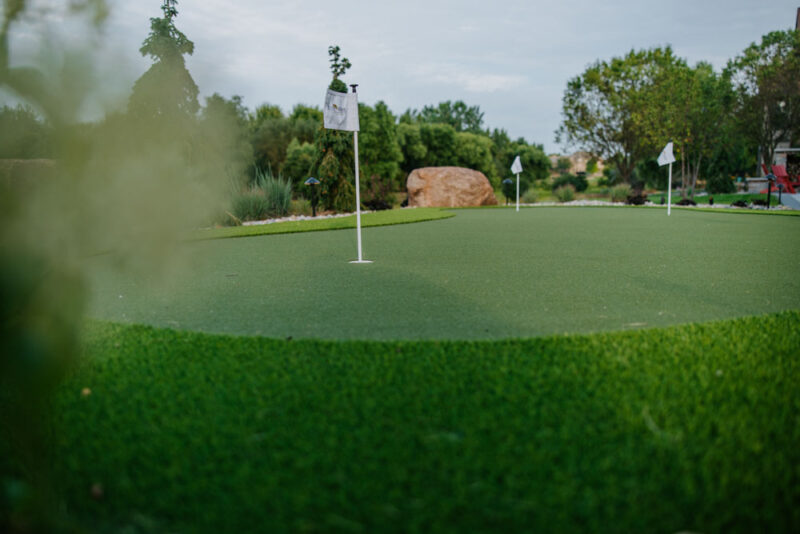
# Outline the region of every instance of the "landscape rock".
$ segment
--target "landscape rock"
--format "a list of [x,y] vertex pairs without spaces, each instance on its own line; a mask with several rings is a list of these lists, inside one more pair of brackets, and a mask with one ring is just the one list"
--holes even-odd
[[492,187],[486,176],[481,172],[469,169],[457,167],[427,167],[413,170],[409,175],[407,180],[408,202],[409,207],[458,207],[496,205],[497,201]]

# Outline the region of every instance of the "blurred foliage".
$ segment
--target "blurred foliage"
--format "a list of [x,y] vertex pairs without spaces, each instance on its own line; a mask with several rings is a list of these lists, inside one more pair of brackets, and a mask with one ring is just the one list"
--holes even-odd
[[[108,10],[99,0],[73,1],[67,6],[50,6],[61,16],[88,20],[89,33],[66,42],[59,42],[47,18],[23,1],[4,1],[4,18],[0,33],[0,86],[24,103],[22,108],[0,111],[0,139],[15,141],[2,144],[6,156],[27,157],[48,156],[52,160],[1,167],[11,169],[0,176],[0,492],[0,532],[46,532],[70,529],[50,474],[50,449],[55,431],[48,410],[52,392],[80,355],[79,335],[86,295],[84,276],[88,257],[102,253],[110,255],[119,268],[143,274],[157,274],[169,262],[180,261],[175,244],[204,221],[223,199],[230,169],[229,146],[238,146],[229,135],[238,124],[238,111],[222,113],[224,106],[214,97],[198,121],[196,91],[181,56],[192,51],[191,42],[174,28],[175,2],[166,0],[162,8],[165,17],[151,20],[151,32],[140,51],[156,62],[137,82],[130,100],[130,112],[110,114],[97,123],[86,124],[79,121],[81,106],[96,88],[91,39],[103,39],[91,24],[100,24]],[[22,15],[40,31],[39,62],[17,66],[8,48],[9,39]],[[29,135],[38,137],[43,145],[26,144]]]
[[585,176],[585,173],[575,175],[568,173],[562,175],[555,178],[551,185],[551,189],[554,191],[565,185],[570,185],[578,192],[584,192],[588,187],[588,183]]
[[13,108],[8,106],[0,107],[0,158],[19,159],[52,158],[53,153],[50,126],[39,117],[30,105],[19,105]]
[[558,201],[562,203],[569,202],[574,200],[576,191],[575,187],[571,184],[567,184],[561,186],[554,190],[554,195]]

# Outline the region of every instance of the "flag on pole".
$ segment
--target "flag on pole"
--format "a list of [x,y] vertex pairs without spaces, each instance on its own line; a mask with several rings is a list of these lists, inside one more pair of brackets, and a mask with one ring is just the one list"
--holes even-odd
[[357,93],[342,93],[328,89],[326,94],[323,112],[325,128],[349,131],[359,131],[359,123]]
[[675,162],[676,160],[673,153],[673,144],[670,140],[667,144],[657,159],[659,166],[663,166]]
[[520,159],[519,155],[518,154],[512,164],[511,169],[512,173],[517,174],[521,173],[523,170]]

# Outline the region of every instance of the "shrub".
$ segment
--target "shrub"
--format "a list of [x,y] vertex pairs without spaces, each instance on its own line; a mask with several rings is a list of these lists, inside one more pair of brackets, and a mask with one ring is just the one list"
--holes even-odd
[[734,181],[728,176],[719,175],[710,177],[707,179],[706,188],[709,193],[714,194],[721,194],[736,193],[736,187]]
[[559,202],[568,202],[573,200],[575,196],[575,188],[571,184],[563,185],[554,191],[555,196]]
[[610,197],[612,202],[625,202],[631,193],[631,189],[630,185],[626,184],[620,184],[611,188],[610,193]]
[[575,191],[582,192],[588,188],[588,183],[584,174],[579,175],[565,174],[554,179],[552,185],[552,189],[553,191],[565,185],[572,185]]
[[689,198],[682,198],[678,203],[677,201],[677,205],[682,206],[696,206],[697,204],[695,201]]
[[633,194],[628,196],[625,201],[627,205],[644,205],[647,200],[647,196],[641,193]]
[[297,198],[299,199],[292,200],[290,205],[290,209],[289,211],[291,215],[311,215],[312,211],[311,204],[309,200],[305,198]]
[[289,211],[292,195],[292,185],[290,181],[283,178],[280,174],[277,178],[272,175],[271,170],[264,171],[260,169],[256,169],[255,177],[254,181],[257,188],[261,190],[267,202],[267,208],[268,216],[273,217],[285,216]]
[[362,203],[367,209],[375,211],[391,209],[393,197],[391,189],[391,184],[389,180],[384,180],[379,176],[374,174],[367,178],[362,198]]
[[602,172],[603,177],[598,180],[598,185],[604,187],[608,186],[612,186],[619,183],[619,175],[618,171],[614,168],[610,167],[605,167]]
[[538,199],[538,194],[535,189],[531,187],[522,195],[521,202],[528,204],[536,203]]
[[744,200],[737,200],[731,203],[732,208],[733,207],[747,208],[748,206],[747,202]]
[[253,188],[248,191],[240,194],[235,197],[233,201],[232,210],[234,216],[241,221],[263,220],[269,217],[269,203],[263,192],[257,188]]

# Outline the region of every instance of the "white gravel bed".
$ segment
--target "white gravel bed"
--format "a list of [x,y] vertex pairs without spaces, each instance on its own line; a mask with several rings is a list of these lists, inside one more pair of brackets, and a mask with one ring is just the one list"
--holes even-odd
[[[355,215],[355,211],[351,213],[343,213],[323,215],[318,215],[315,217],[308,215],[296,215],[280,218],[260,220],[258,221],[246,221],[241,224],[244,226],[250,226],[270,224],[291,221],[298,221],[313,220],[346,217],[353,215]],[[372,211],[361,211],[362,214],[370,213]]]

